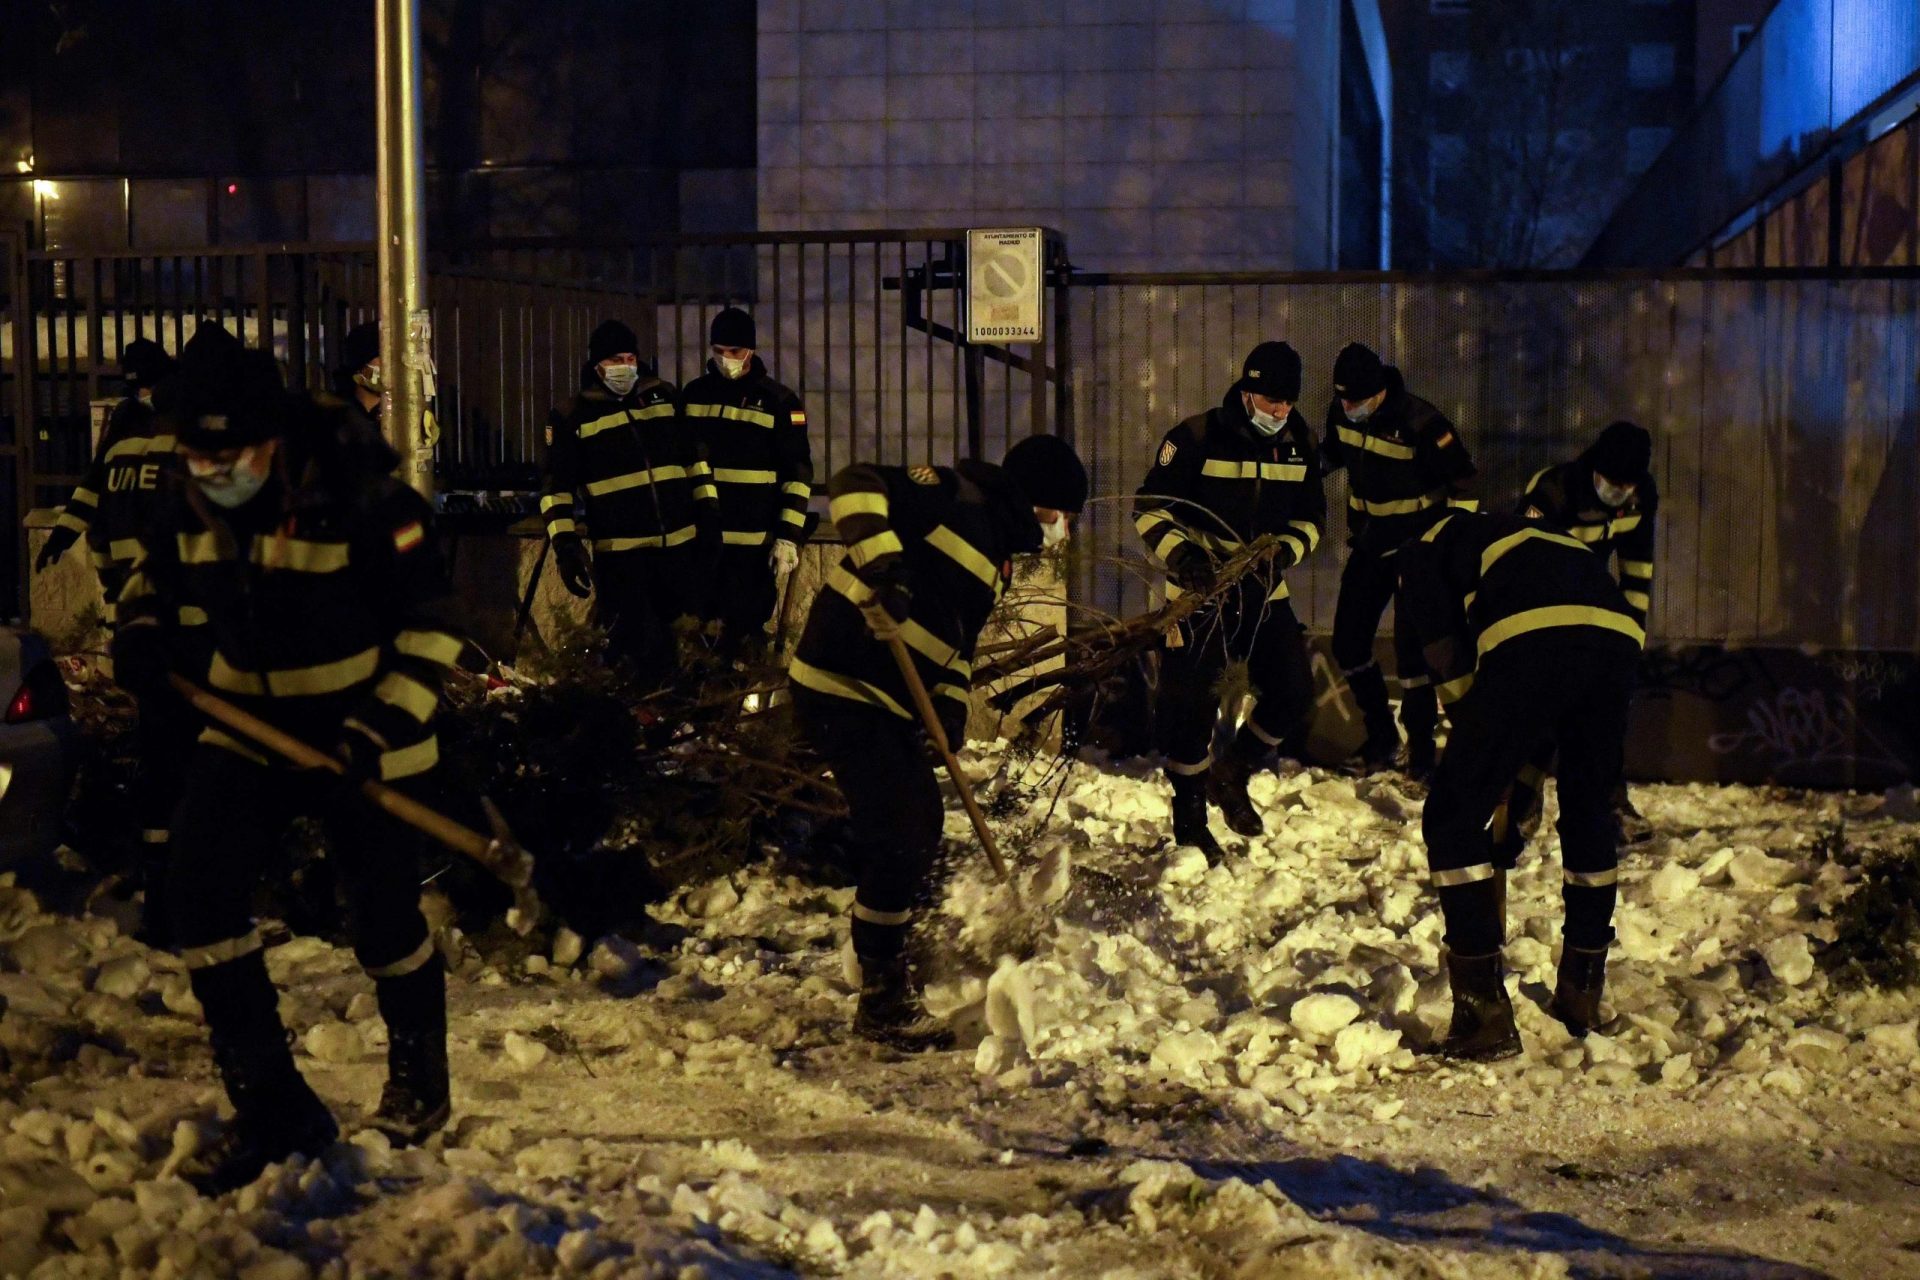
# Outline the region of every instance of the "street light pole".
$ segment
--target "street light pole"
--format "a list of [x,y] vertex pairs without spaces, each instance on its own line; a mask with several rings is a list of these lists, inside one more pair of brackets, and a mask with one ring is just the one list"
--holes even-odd
[[378,279],[381,331],[380,347],[386,402],[382,415],[389,441],[400,455],[399,478],[430,499],[433,487],[432,450],[425,423],[431,376],[431,314],[427,307],[424,267],[423,157],[420,104],[422,92],[419,0],[376,0],[377,112]]

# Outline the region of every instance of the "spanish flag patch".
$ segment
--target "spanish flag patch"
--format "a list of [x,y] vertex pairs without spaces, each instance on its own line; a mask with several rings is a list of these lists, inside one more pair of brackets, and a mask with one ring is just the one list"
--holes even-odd
[[807,422],[807,416],[803,409],[796,408],[790,411],[790,418],[792,425],[799,427],[804,427]]
[[418,547],[424,539],[424,529],[421,521],[415,520],[395,530],[393,534],[393,542],[397,552],[406,553]]

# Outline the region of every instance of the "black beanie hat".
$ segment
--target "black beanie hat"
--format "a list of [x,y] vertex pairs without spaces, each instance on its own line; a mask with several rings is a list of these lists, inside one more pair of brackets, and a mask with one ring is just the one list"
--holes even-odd
[[150,339],[141,338],[131,341],[121,352],[121,362],[124,381],[137,388],[152,388],[176,369],[177,364],[158,342]]
[[1355,402],[1368,400],[1386,388],[1385,367],[1381,359],[1374,351],[1362,344],[1353,343],[1342,349],[1335,361],[1333,373],[1334,392],[1342,401]]
[[1606,427],[1593,447],[1588,451],[1587,458],[1592,469],[1617,484],[1636,484],[1648,474],[1651,457],[1651,435],[1644,428],[1627,421],[1615,421]]
[[238,338],[214,322],[203,322],[182,350],[176,389],[170,406],[179,443],[189,448],[212,451],[253,445],[280,435],[284,427],[289,407],[278,369],[269,352],[247,350]]
[[1089,485],[1085,468],[1072,447],[1056,435],[1034,435],[1021,440],[1007,451],[1001,468],[1033,506],[1078,514],[1084,509]]
[[1256,346],[1243,363],[1241,376],[1235,385],[1235,390],[1254,393],[1270,399],[1292,403],[1298,400],[1302,385],[1302,361],[1297,352],[1285,341],[1266,341]]
[[589,362],[595,364],[618,355],[630,353],[638,355],[638,340],[633,330],[620,320],[608,320],[599,325],[592,333],[589,343]]
[[738,308],[729,306],[716,314],[710,325],[710,343],[714,346],[753,348],[757,346],[755,323],[751,315]]
[[340,350],[339,370],[349,375],[355,374],[376,359],[381,358],[380,339],[380,327],[378,322],[365,322],[351,329],[343,338]]

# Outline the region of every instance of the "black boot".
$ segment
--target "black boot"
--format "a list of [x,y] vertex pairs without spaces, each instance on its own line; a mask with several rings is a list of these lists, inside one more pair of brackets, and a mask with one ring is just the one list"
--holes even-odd
[[1229,828],[1237,834],[1250,838],[1264,836],[1264,822],[1252,803],[1248,791],[1248,781],[1267,749],[1246,728],[1242,728],[1224,759],[1216,761],[1210,772],[1208,790],[1212,802],[1220,807]]
[[1563,945],[1563,951],[1558,968],[1556,984],[1549,1011],[1575,1038],[1583,1038],[1601,1022],[1600,1009],[1605,983],[1607,948],[1592,950]]
[[854,1025],[855,1032],[862,1037],[907,1052],[952,1050],[956,1040],[951,1029],[926,1011],[912,968],[905,955],[859,957],[862,979]]
[[1172,813],[1173,838],[1175,845],[1199,847],[1210,866],[1218,865],[1224,857],[1224,852],[1209,830],[1207,800],[1209,785],[1206,774],[1190,775],[1171,774],[1170,778],[1173,786]]
[[418,969],[405,975],[376,979],[377,1000],[388,1032],[388,1076],[373,1122],[397,1146],[417,1145],[446,1124],[450,1116],[450,1097],[444,967],[437,951]]
[[1398,753],[1400,738],[1390,707],[1385,679],[1377,663],[1371,663],[1347,674],[1348,685],[1362,715],[1367,737],[1359,752],[1362,763],[1375,769],[1390,765]]
[[1652,839],[1656,832],[1653,823],[1642,814],[1633,803],[1626,785],[1622,783],[1613,791],[1612,802],[1619,843],[1624,846],[1632,846],[1642,844]]
[[298,1155],[317,1157],[337,1140],[338,1129],[330,1113],[297,1070],[285,1039],[248,1042],[216,1037],[213,1051],[236,1115],[226,1132],[179,1173],[204,1196],[218,1196],[252,1183],[268,1166]]
[[1450,1031],[1437,1050],[1444,1057],[1467,1061],[1490,1061],[1515,1056],[1522,1048],[1505,984],[1502,957],[1498,951],[1480,956],[1461,956],[1448,952],[1446,960],[1453,1003]]

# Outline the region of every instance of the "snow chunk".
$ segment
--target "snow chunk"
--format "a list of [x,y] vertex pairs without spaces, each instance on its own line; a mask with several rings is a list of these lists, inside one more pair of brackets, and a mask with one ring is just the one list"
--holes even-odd
[[551,963],[558,967],[569,968],[578,962],[584,952],[584,941],[580,935],[568,927],[563,926],[556,931],[553,939],[551,951]]
[[1162,871],[1161,878],[1162,884],[1177,885],[1195,883],[1204,878],[1209,869],[1205,856],[1200,849],[1194,846],[1183,846],[1173,852]]
[[710,919],[725,915],[740,904],[740,895],[731,882],[723,878],[688,891],[685,897],[685,909],[688,915],[700,919]]
[[97,992],[125,999],[133,999],[145,989],[151,977],[151,971],[145,960],[134,954],[110,961],[101,967],[93,982],[93,989]]
[[1873,1027],[1866,1032],[1866,1042],[1880,1055],[1896,1062],[1907,1063],[1920,1062],[1920,1022],[1910,1021]]
[[533,1177],[558,1178],[570,1176],[580,1171],[583,1163],[583,1144],[577,1139],[565,1137],[553,1137],[542,1141],[519,1152],[515,1159],[515,1168],[522,1176]]
[[1294,1004],[1288,1016],[1289,1023],[1302,1035],[1318,1038],[1330,1037],[1356,1020],[1362,1012],[1360,1005],[1350,997],[1342,994],[1325,992],[1307,995]]
[[1653,901],[1667,903],[1678,902],[1692,895],[1701,885],[1701,874],[1677,862],[1668,862],[1648,880],[1648,889]]
[[1756,847],[1748,847],[1737,852],[1726,868],[1735,887],[1750,890],[1775,889],[1799,877],[1799,868],[1792,862],[1771,857],[1763,850]]
[[1799,986],[1809,981],[1813,975],[1814,963],[1806,934],[1790,933],[1777,938],[1766,944],[1761,950],[1771,972],[1782,982],[1792,986]]
[[1400,1046],[1401,1032],[1373,1023],[1355,1023],[1340,1030],[1335,1040],[1336,1065],[1342,1072],[1352,1072],[1393,1053]]
[[332,1021],[321,1023],[309,1029],[303,1038],[303,1044],[310,1055],[323,1062],[342,1063],[354,1061],[366,1052],[366,1044],[358,1028],[345,1022]]
[[1036,1038],[1037,1032],[1033,991],[1021,967],[1009,957],[1002,957],[987,984],[985,1015],[988,1026],[993,1035],[1016,1046],[1031,1046]]
[[1152,1050],[1151,1063],[1171,1073],[1185,1075],[1197,1074],[1221,1056],[1221,1049],[1216,1037],[1203,1029],[1163,1036]]
[[503,1050],[508,1059],[520,1070],[531,1070],[544,1063],[550,1054],[548,1046],[542,1042],[517,1031],[508,1031],[503,1038]]

